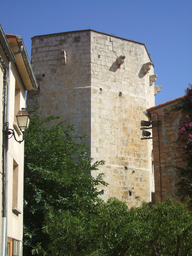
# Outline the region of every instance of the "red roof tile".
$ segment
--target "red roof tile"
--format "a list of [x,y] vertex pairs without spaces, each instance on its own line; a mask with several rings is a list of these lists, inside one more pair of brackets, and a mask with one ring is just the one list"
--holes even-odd
[[146,110],[149,112],[153,111],[154,110],[165,106],[176,102],[181,100],[185,97],[183,96],[180,97],[175,99],[174,99],[164,103],[158,105],[150,108]]

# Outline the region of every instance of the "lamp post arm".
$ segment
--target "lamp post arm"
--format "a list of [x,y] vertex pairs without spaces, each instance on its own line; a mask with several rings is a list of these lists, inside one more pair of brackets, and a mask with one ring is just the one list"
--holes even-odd
[[[8,139],[9,139],[13,136],[16,142],[17,141],[18,143],[22,143],[24,141],[25,137],[25,131],[22,131],[23,137],[23,139],[21,140],[17,140],[17,139],[15,135],[15,131],[13,129],[9,129],[8,126],[5,131],[7,138]],[[7,137],[10,135],[13,135],[11,137]]]

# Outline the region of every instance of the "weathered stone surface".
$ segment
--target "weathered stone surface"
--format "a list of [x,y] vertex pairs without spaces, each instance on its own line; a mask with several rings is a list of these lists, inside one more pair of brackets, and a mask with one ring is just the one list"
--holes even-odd
[[159,86],[155,85],[154,88],[154,95],[156,95],[161,91],[162,87],[163,86]]
[[156,81],[157,77],[157,75],[151,75],[150,78],[150,85],[151,85]]
[[[29,93],[27,104],[29,108],[33,108],[37,107],[41,116],[59,115],[69,123],[74,124],[78,129],[78,133],[82,135],[88,135],[85,141],[90,150],[90,155],[96,160],[105,160],[106,164],[99,171],[105,173],[105,180],[110,184],[105,190],[103,198],[106,199],[112,196],[116,197],[127,202],[129,206],[139,205],[138,197],[147,202],[151,200],[151,194],[154,190],[153,176],[151,164],[151,141],[141,141],[140,120],[148,120],[143,113],[146,109],[154,105],[154,85],[150,86],[150,76],[154,74],[153,65],[144,44],[134,42],[124,39],[90,30],[84,31],[78,31],[34,37],[32,40],[32,65],[40,85],[40,90],[33,95]],[[63,66],[61,52],[65,50],[67,58],[67,62]],[[147,73],[143,74],[143,64],[150,63]],[[119,65],[117,60],[119,56],[127,56],[122,60],[125,62]],[[91,174],[96,176],[98,172],[94,172]]]
[[180,112],[173,107],[180,103],[178,99],[165,103],[148,110],[151,115],[151,120],[153,123],[153,153],[154,159],[153,159],[155,178],[155,201],[165,201],[166,196],[171,196],[175,198],[179,199],[177,193],[177,186],[176,186],[179,181],[178,171],[177,168],[180,167],[185,167],[186,164],[185,159],[185,152],[183,148],[182,142],[178,138],[178,131],[184,117],[181,112]]

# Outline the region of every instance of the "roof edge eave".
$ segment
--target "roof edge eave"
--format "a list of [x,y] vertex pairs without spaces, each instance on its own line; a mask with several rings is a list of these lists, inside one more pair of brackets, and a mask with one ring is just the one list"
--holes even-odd
[[[10,46],[11,47],[13,47],[13,45],[17,45],[17,49],[20,51],[15,52],[15,55],[20,54],[21,54],[21,58],[24,66],[25,67],[25,71],[28,77],[30,82],[25,83],[23,80],[23,82],[25,89],[28,90],[37,89],[38,87],[38,85],[32,69],[31,65],[26,48],[23,40],[20,36],[11,34],[6,34],[7,39]],[[18,65],[17,61],[17,57],[15,60],[15,64]],[[21,75],[22,78],[22,72],[20,69]],[[13,44],[10,43],[13,42]],[[9,41],[10,40],[12,41]]]
[[148,111],[149,113],[159,108],[161,108],[168,105],[181,101],[183,98],[184,100],[184,96],[179,97],[177,98],[166,102],[158,105],[156,106],[150,107],[152,108],[147,109],[147,113]]
[[[26,67],[27,71],[28,74],[33,88],[29,88],[32,89],[37,89],[38,87],[38,85],[33,71],[29,58],[24,42],[22,38],[19,38],[18,37],[17,42],[20,47],[22,44],[23,48],[23,51],[21,51],[21,54]],[[27,89],[29,89],[28,87]]]
[[15,58],[11,48],[7,40],[7,38],[5,34],[1,25],[0,23],[0,41],[1,41],[5,51],[6,51],[6,53],[10,62],[15,62]]

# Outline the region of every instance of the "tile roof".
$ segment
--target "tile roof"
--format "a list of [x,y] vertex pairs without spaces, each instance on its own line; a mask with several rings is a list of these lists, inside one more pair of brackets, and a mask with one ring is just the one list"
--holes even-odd
[[179,97],[177,98],[166,102],[158,105],[150,108],[146,110],[149,112],[150,112],[154,110],[165,106],[173,103],[177,103],[176,102],[181,100],[184,99],[184,96]]

